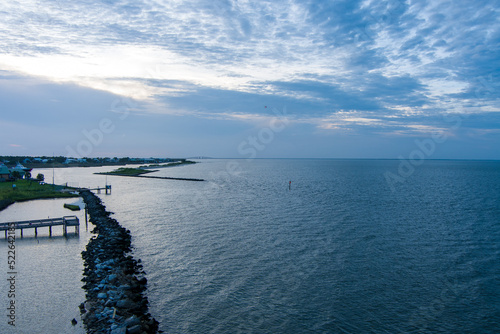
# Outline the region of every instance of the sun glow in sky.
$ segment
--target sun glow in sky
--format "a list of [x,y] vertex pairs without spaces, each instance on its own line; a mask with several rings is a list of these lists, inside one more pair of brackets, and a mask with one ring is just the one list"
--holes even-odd
[[[75,150],[84,140],[92,144],[80,153],[90,156],[183,156],[247,157],[238,149],[248,138],[272,129],[277,119],[286,118],[285,127],[259,145],[258,157],[391,158],[408,155],[415,147],[415,140],[441,132],[450,134],[430,158],[500,159],[500,113],[499,92],[500,6],[497,1],[409,1],[401,0],[379,1],[236,1],[142,1],[120,0],[97,1],[24,0],[3,2],[0,6],[0,144],[4,155],[69,155],[68,146]],[[93,144],[84,134],[96,129],[104,118],[112,121],[114,130]],[[452,126],[450,114],[461,118],[460,126]]]

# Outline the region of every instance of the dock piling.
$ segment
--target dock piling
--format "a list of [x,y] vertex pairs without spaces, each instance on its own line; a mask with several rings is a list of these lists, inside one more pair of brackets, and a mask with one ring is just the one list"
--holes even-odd
[[88,210],[86,204],[85,206],[85,218],[86,228],[88,231]]

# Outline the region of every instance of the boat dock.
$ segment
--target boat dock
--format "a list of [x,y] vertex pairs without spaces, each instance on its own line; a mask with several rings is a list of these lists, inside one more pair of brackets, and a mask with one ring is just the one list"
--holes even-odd
[[99,186],[95,188],[80,188],[80,190],[84,190],[97,191],[98,194],[99,192],[100,194],[101,190],[105,190],[105,193],[106,195],[111,194],[111,185],[107,185],[104,187],[99,187]]
[[67,237],[67,226],[75,226],[75,234],[79,234],[79,225],[80,225],[78,217],[74,216],[65,216],[61,218],[53,218],[34,220],[21,221],[0,223],[0,231],[5,231],[5,237],[7,240],[7,233],[12,234],[11,231],[20,230],[21,234],[21,237],[23,237],[23,229],[34,228],[36,237],[38,233],[38,228],[49,227],[49,235],[52,236],[52,226],[63,226],[63,235]]

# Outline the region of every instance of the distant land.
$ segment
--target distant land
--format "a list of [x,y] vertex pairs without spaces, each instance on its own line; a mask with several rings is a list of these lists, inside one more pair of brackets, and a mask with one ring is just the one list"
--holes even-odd
[[121,165],[132,164],[155,164],[187,161],[183,158],[146,158],[114,157],[78,158],[58,156],[53,157],[43,156],[0,156],[0,163],[2,162],[9,167],[13,167],[19,163],[28,168],[53,168],[76,167],[92,167]]
[[195,159],[199,160],[206,159],[218,159],[216,158],[204,156],[194,156],[192,157],[188,157],[185,159]]
[[[145,173],[156,171],[151,168],[160,168],[194,164],[195,162],[186,159],[164,158],[116,158],[70,158],[59,156],[58,157],[34,156],[0,156],[0,166],[7,170],[2,175],[7,177],[0,177],[0,212],[4,209],[15,202],[46,198],[73,197],[79,196],[71,191],[78,190],[73,188],[57,185],[44,184],[43,179],[33,178],[30,173],[32,168],[53,168],[76,167],[120,166],[132,164],[142,165],[138,168],[120,168],[114,171],[102,174],[110,175],[129,176],[137,177]],[[15,177],[11,171],[19,168],[22,173]],[[190,180],[203,181],[197,179],[181,179],[184,180]],[[179,178],[160,177],[167,179],[177,179]]]

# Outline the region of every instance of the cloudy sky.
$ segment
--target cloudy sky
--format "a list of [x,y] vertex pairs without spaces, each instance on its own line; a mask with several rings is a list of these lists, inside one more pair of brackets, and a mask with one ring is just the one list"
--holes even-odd
[[227,0],[94,0],[9,0],[0,2],[0,155],[131,156],[187,157],[198,156],[249,158],[286,157],[353,158],[392,158],[418,156],[420,150],[428,158],[500,159],[500,2],[496,0],[410,0],[370,1],[345,0],[259,1]]

